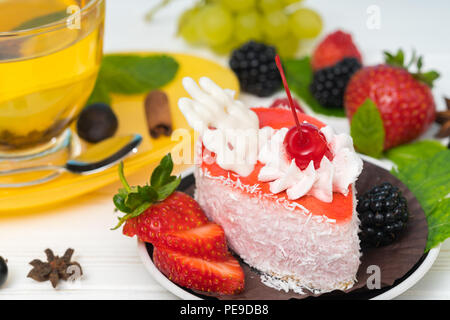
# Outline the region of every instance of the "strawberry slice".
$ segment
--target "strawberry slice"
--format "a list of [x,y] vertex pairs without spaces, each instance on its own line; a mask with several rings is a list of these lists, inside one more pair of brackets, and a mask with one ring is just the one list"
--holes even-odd
[[244,290],[244,273],[238,262],[234,257],[230,256],[225,261],[210,261],[199,258],[187,256],[174,251],[155,247],[153,253],[153,260],[158,269],[171,280],[180,285],[192,289],[208,292],[214,292],[226,295],[236,294]]
[[227,247],[225,234],[223,228],[217,224],[213,223],[209,223],[196,228],[166,234],[160,238],[157,245],[189,256],[196,257],[208,260],[223,261],[227,259],[230,255]]

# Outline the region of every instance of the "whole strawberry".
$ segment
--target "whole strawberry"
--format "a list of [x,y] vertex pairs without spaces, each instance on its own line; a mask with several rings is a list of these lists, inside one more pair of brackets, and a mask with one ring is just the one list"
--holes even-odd
[[337,30],[326,37],[317,47],[313,53],[311,60],[311,65],[313,70],[316,71],[323,68],[332,66],[340,61],[345,58],[356,58],[359,63],[362,63],[361,55],[355,44],[353,42],[351,35],[340,30]]
[[[410,141],[416,138],[428,128],[435,118],[435,105],[431,91],[433,81],[440,76],[436,71],[422,72],[422,57],[416,58],[415,53],[406,67],[404,63],[404,54],[401,49],[395,55],[385,52],[386,63],[374,66],[365,67],[356,72],[350,80],[347,86],[344,98],[344,104],[347,116],[352,123],[354,114],[364,102],[370,99],[379,111],[384,129],[384,138],[383,149],[385,150]],[[407,70],[413,64],[417,64],[417,72],[413,73]]]

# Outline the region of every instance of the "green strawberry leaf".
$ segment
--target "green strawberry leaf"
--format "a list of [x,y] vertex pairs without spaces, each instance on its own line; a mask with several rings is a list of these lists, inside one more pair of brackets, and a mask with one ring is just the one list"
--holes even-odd
[[162,201],[168,197],[168,196],[174,192],[179,185],[181,181],[181,177],[174,177],[172,176],[167,183],[160,187],[159,187],[157,191],[158,195],[158,201]]
[[135,208],[131,214],[130,218],[133,218],[138,216],[144,212],[150,207],[152,203],[150,202],[144,202],[139,205],[139,206]]
[[142,187],[138,186],[137,189],[133,189],[133,191],[129,193],[128,194],[125,199],[125,205],[132,211],[139,207],[142,203],[146,202],[150,203],[155,202],[158,197],[157,193],[152,187],[148,186]]
[[374,102],[368,98],[357,110],[351,121],[350,129],[354,144],[358,151],[373,157],[377,158],[381,157],[383,149],[385,134],[383,123],[380,113]]
[[161,160],[160,164],[153,172],[151,178],[151,185],[156,188],[157,188],[165,184],[168,180],[173,169],[173,164],[170,153]]
[[308,56],[300,59],[289,59],[283,62],[287,81],[292,91],[312,109],[314,112],[330,116],[345,117],[345,112],[343,109],[327,108],[321,105],[314,97],[311,93],[309,88],[313,78],[313,71],[311,67],[310,59]]
[[[394,56],[391,52],[384,51],[385,60],[386,64],[397,67],[403,68],[407,70],[415,79],[424,83],[431,88],[433,87],[433,81],[439,78],[440,74],[434,70],[426,72],[422,72],[423,62],[423,57],[421,56],[417,57],[415,50],[414,50],[411,58],[408,64],[405,65],[404,53],[400,48]],[[411,72],[410,67],[414,65],[415,63],[417,68],[416,72]]]
[[143,186],[135,186],[131,187],[128,183],[125,177],[123,167],[123,161],[119,165],[119,177],[123,187],[119,189],[117,194],[112,199],[117,210],[118,210],[127,214],[119,218],[119,223],[112,229],[114,230],[118,228],[129,219],[137,217],[143,213],[152,205],[165,199],[173,193],[181,182],[181,178],[171,175],[173,168],[173,162],[170,154],[167,154],[161,161],[154,171],[151,178],[151,184]]
[[125,199],[126,197],[119,193],[119,194],[114,195],[113,199],[114,205],[115,203],[116,208],[122,212],[127,213],[131,213],[132,211],[125,203]]
[[158,194],[156,190],[152,186],[148,186],[148,185],[143,187],[139,186],[137,187],[139,196],[143,199],[150,202],[155,202],[158,197]]
[[434,71],[428,71],[430,72],[421,73],[419,72],[415,74],[413,74],[414,78],[425,83],[426,84],[430,87],[433,87],[433,82],[440,77],[440,74],[438,72]]
[[404,54],[403,50],[399,49],[395,55],[391,54],[390,52],[386,51],[383,52],[385,57],[385,62],[390,65],[400,67],[404,67]]

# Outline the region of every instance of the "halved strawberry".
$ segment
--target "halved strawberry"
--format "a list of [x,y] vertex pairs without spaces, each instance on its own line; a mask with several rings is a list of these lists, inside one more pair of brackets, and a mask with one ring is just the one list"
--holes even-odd
[[224,294],[231,294],[242,291],[244,286],[244,274],[237,260],[233,258],[227,247],[225,233],[221,226],[208,221],[207,217],[197,202],[187,194],[175,191],[180,181],[179,177],[171,176],[173,164],[169,153],[153,172],[150,185],[130,187],[124,176],[123,163],[119,167],[119,174],[123,187],[113,198],[116,208],[124,213],[116,227],[120,227],[124,222],[123,234],[130,236],[137,235],[140,240],[154,244],[154,260],[157,267],[173,281],[183,286],[204,291],[212,291]]
[[199,258],[192,257],[170,250],[154,247],[153,256],[153,260],[158,269],[172,281],[182,286],[192,289],[208,292],[214,292],[226,295],[236,294],[244,290],[244,273],[238,262],[234,257],[230,256],[225,261],[209,261]]
[[223,228],[217,224],[213,223],[209,223],[199,227],[187,230],[170,233],[163,235],[158,242],[158,246],[173,250],[183,254],[208,260],[222,261],[227,259],[230,255],[227,247],[225,234]]

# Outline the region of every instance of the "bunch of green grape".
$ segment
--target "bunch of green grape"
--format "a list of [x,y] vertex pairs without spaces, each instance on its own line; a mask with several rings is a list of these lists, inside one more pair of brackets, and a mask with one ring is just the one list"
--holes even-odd
[[319,35],[323,27],[322,20],[319,14],[313,10],[305,7],[299,3],[303,0],[202,0],[198,4],[184,12],[179,19],[179,35],[189,43],[195,45],[204,45],[209,47],[217,53],[226,54],[249,40],[258,41],[275,46],[282,57],[293,57],[298,49],[300,40],[314,38]]

